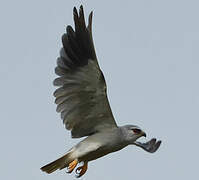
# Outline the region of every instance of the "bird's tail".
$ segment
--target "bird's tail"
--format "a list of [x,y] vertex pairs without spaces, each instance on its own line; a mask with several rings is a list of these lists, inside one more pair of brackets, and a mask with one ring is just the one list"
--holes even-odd
[[72,153],[70,150],[68,153],[56,160],[42,167],[41,166],[41,170],[49,174],[57,170],[58,169],[60,170],[68,166],[70,162],[74,161],[73,160],[71,152]]

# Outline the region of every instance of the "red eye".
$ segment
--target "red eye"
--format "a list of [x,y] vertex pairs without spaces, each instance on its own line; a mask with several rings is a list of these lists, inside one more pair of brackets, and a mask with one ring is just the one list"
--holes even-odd
[[141,130],[139,129],[133,129],[133,132],[136,134],[140,134],[141,132]]

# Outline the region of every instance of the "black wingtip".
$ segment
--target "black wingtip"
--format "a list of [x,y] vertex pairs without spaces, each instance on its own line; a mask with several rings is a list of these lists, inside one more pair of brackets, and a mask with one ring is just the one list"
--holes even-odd
[[84,13],[83,6],[81,4],[79,11],[79,15],[80,17],[84,17]]
[[82,28],[86,28],[85,18],[84,17],[84,12],[83,7],[81,4],[79,11],[79,23]]
[[[83,7],[81,4],[80,9],[76,10],[78,9],[75,7],[73,8],[74,28],[74,30],[69,24],[66,28],[66,32],[62,37],[62,42],[65,53],[68,56],[61,57],[64,62],[64,64],[69,68],[65,68],[64,65],[59,62],[58,66],[60,66],[60,68],[64,67],[64,69],[70,69],[74,70],[76,66],[77,67],[87,65],[89,59],[95,60],[96,56],[92,38],[91,24],[92,22],[92,12],[90,13],[88,26],[86,26],[84,15]],[[61,70],[60,70],[59,74],[62,75],[63,74]],[[73,66],[70,65],[72,64]]]
[[[84,14],[83,5],[80,5],[79,11],[79,15],[82,14]],[[78,11],[76,7],[74,7],[73,10],[74,15],[77,15],[78,17]]]
[[80,10],[84,11],[83,10],[83,5],[80,5]]
[[74,16],[78,16],[78,13],[76,7],[75,8],[74,6],[73,11]]
[[91,11],[90,15],[89,13],[88,24],[88,28],[91,33],[92,31],[92,23],[93,11]]

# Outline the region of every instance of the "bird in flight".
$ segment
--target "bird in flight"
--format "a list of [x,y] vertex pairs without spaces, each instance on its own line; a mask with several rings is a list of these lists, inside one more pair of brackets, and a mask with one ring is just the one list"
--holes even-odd
[[[66,168],[68,173],[71,173],[76,167],[76,171],[76,177],[80,177],[86,173],[89,161],[95,160],[110,153],[118,151],[129,145],[134,145],[139,147],[150,153],[154,153],[159,147],[162,141],[158,141],[154,138],[144,144],[136,140],[144,135],[146,138],[146,134],[139,126],[133,125],[117,126],[112,113],[107,96],[106,84],[104,76],[99,66],[96,55],[92,35],[92,11],[90,14],[88,20],[88,25],[86,26],[84,15],[83,6],[80,5],[79,14],[74,6],[73,13],[75,26],[74,31],[71,26],[67,26],[65,35],[63,33],[62,40],[63,46],[60,51],[60,57],[57,58],[57,67],[55,68],[55,72],[59,77],[54,80],[54,85],[58,87],[54,93],[55,98],[55,102],[57,105],[57,112],[61,113],[61,118],[67,130],[70,130],[72,138],[76,138],[87,137],[70,149],[65,155],[54,161],[42,167],[41,170],[49,174],[59,169],[60,170]],[[78,163],[82,163],[82,166],[77,167]]]

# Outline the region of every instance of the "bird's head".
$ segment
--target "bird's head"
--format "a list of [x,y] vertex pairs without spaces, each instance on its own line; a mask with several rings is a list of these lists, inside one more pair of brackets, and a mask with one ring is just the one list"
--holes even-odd
[[126,125],[121,127],[122,131],[123,135],[124,133],[125,142],[126,140],[128,144],[132,144],[133,143],[139,138],[143,136],[146,137],[146,133],[139,127],[134,125]]

